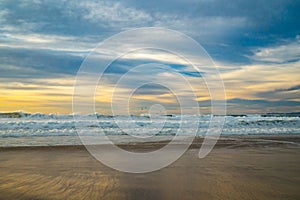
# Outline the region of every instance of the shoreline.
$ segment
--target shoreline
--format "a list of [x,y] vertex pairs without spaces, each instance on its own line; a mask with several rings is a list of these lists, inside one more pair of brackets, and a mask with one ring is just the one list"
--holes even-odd
[[[214,148],[225,147],[231,148],[252,145],[264,147],[281,145],[300,146],[300,134],[276,134],[272,135],[268,134],[254,134],[252,135],[224,135],[220,136]],[[122,148],[130,147],[137,148],[146,148],[152,146],[161,147],[168,144],[171,140],[164,139],[160,140],[145,142],[125,142],[114,144]],[[56,145],[35,145],[29,146],[31,145],[17,146],[0,146],[0,151],[6,149],[6,150],[11,149],[42,148],[55,147],[59,148],[78,147],[83,147],[86,145],[80,144],[72,144],[68,145],[62,144]],[[188,149],[200,148],[203,142],[204,136],[196,136],[193,142]],[[104,146],[108,144],[104,143],[99,145]],[[43,138],[52,137],[50,136],[42,137]],[[77,138],[80,140],[78,136],[74,136]],[[28,140],[32,137],[27,137]],[[113,136],[117,138],[119,136]],[[61,137],[60,135],[56,137]],[[69,137],[74,137],[73,135]],[[4,140],[6,138],[1,138]]]
[[[203,159],[198,158],[199,147],[203,138],[198,138],[180,158],[169,166],[154,172],[142,174],[133,174],[116,171],[106,166],[90,155],[84,146],[75,145],[71,146],[46,146],[16,147],[0,147],[0,199],[20,199],[24,200],[37,199],[41,200],[80,199],[122,200],[127,199],[133,200],[146,199],[181,200],[208,199],[237,200],[272,199],[276,200],[287,199],[300,199],[299,187],[300,183],[300,136],[278,137],[273,136],[267,137],[261,135],[257,137],[245,137],[227,138],[221,137],[214,149]],[[145,143],[125,145],[120,147],[135,152],[152,150],[165,143]]]

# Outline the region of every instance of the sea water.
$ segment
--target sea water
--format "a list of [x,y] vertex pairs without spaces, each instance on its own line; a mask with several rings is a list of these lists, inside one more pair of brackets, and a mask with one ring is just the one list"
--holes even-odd
[[[78,145],[82,144],[78,134],[78,128],[85,130],[87,134],[92,137],[98,137],[98,131],[109,137],[116,143],[124,143],[133,142],[132,138],[141,138],[137,141],[149,141],[166,140],[171,138],[178,134],[178,129],[182,128],[181,134],[206,136],[212,115],[186,116],[175,115],[159,116],[110,116],[97,114],[93,114],[91,119],[91,116],[79,118],[73,115],[49,114],[31,114],[20,112],[15,112],[11,113],[0,113],[0,146],[30,146],[65,145]],[[300,114],[271,114],[263,115],[259,114],[241,115],[231,115],[225,116],[225,121],[221,135],[247,135],[260,134],[264,135],[271,134],[300,134]],[[93,127],[89,120],[93,120]],[[103,144],[107,141],[103,139]]]

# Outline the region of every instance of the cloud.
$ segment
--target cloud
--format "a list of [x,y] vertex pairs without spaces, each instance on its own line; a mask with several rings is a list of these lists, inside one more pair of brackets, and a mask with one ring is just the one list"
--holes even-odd
[[269,94],[274,94],[278,88],[287,88],[292,87],[300,84],[299,71],[300,61],[297,62],[281,64],[259,64],[245,65],[235,69],[233,68],[226,70],[221,73],[221,77],[223,78],[225,85],[228,98],[242,98],[253,99],[260,98],[278,100],[288,99],[293,97],[294,99],[294,94],[276,95],[276,97]]
[[299,95],[300,89],[300,85],[296,85],[288,88],[281,88],[273,90],[263,92],[259,92],[257,93],[257,97],[261,98],[274,99],[283,99],[284,96],[284,99],[289,100],[300,101],[300,97]]
[[75,53],[85,55],[87,55],[89,51],[95,47],[94,41],[98,38],[82,38],[75,36],[61,36],[57,35],[37,34],[33,33],[29,34],[28,33],[24,34],[17,33],[11,34],[13,33],[3,33],[0,38],[0,47],[7,48],[14,48],[31,49],[29,50],[35,49],[46,50],[59,51],[62,53]]
[[232,99],[228,100],[228,104],[249,105],[258,105],[259,107],[262,106],[268,106],[272,107],[283,106],[300,106],[300,102],[294,101],[272,101],[257,99],[255,100],[243,99],[235,98],[237,99]]
[[84,1],[86,2],[81,2],[77,5],[83,9],[87,11],[83,18],[96,23],[102,22],[104,21],[108,23],[112,26],[120,26],[120,24],[127,26],[131,24],[135,24],[135,26],[138,26],[145,25],[153,20],[153,19],[150,14],[142,10],[135,9],[134,7],[128,7],[124,6],[121,2],[105,1]]
[[286,63],[299,61],[300,59],[300,36],[298,35],[295,40],[286,42],[286,44],[270,47],[265,47],[254,50],[254,55],[250,57],[252,59],[259,62],[281,63]]
[[55,1],[32,1],[22,0],[17,3],[8,0],[0,1],[1,14],[1,21],[0,34],[1,44],[13,48],[30,48],[55,49],[69,51],[86,51],[92,49],[95,44],[120,31],[143,26],[157,26],[169,28],[184,32],[199,41],[215,59],[224,62],[249,64],[249,56],[253,54],[249,47],[259,47],[274,44],[279,37],[284,39],[294,37],[299,34],[298,9],[300,5],[297,1],[283,0],[267,2],[261,0],[249,1],[234,0],[229,6],[226,0],[217,1],[213,0],[209,1],[173,1],[170,5],[169,1],[109,1],[105,0],[99,1]]
[[[277,100],[253,99],[234,98],[232,99],[228,99],[227,102],[227,110],[228,114],[255,114],[273,112],[291,112],[296,110],[300,108],[300,103],[299,101],[287,100]],[[200,110],[201,109],[205,109],[210,108],[211,104],[210,100],[207,100],[203,101],[199,101]],[[290,110],[290,108],[292,108],[295,110]]]
[[0,78],[16,78],[20,77],[25,78],[35,78],[56,77],[68,75],[75,75],[84,58],[78,56],[61,54],[59,52],[46,50],[41,50],[31,49],[33,50],[18,48],[0,48],[0,60],[3,62],[0,64],[1,74]]
[[[58,94],[69,94],[72,90],[72,82],[63,80],[72,80],[85,56],[101,41],[121,31],[144,26],[151,26],[171,28],[187,34],[202,44],[219,66],[225,82],[228,99],[236,99],[230,102],[237,106],[250,104],[250,109],[258,111],[268,105],[288,109],[298,108],[299,106],[290,102],[279,104],[269,102],[270,99],[280,102],[289,101],[299,101],[299,71],[300,61],[299,42],[300,28],[299,13],[300,5],[299,1],[289,0],[268,1],[260,0],[246,1],[234,0],[229,3],[225,0],[189,0],[185,1],[175,0],[171,2],[166,0],[142,1],[130,0],[122,1],[108,0],[96,1],[92,0],[84,1],[36,1],[22,0],[18,1],[2,0],[0,4],[0,79],[6,95],[4,105],[11,103],[12,108],[17,108],[22,104],[12,103],[13,98],[33,99],[34,103],[26,104],[34,110],[38,110],[37,101],[42,106],[50,106],[53,102],[42,104],[49,97],[53,98]],[[208,71],[197,72],[178,59],[160,52],[139,52],[125,57],[106,71],[107,78],[105,84],[107,91],[118,77],[129,70],[131,66],[153,62],[158,62],[168,65],[170,69],[181,74],[197,86],[198,100],[208,100],[207,93],[199,83],[199,79]],[[160,78],[170,82],[184,95],[186,89],[185,85],[176,84],[175,78],[158,70],[150,74],[146,74],[144,78]],[[148,88],[139,95],[149,100],[150,96],[156,94],[161,96],[154,101],[171,101],[159,88]],[[123,93],[127,89],[136,85],[134,81],[144,76],[140,75],[122,85]],[[106,59],[112,48],[106,51],[96,52],[101,59]],[[169,38],[169,43],[180,47],[180,43]],[[17,96],[10,92],[20,87]],[[108,102],[111,97],[105,96],[102,102]],[[186,51],[193,56],[193,51],[186,47]],[[58,101],[69,101],[66,95],[63,99]],[[248,101],[236,100],[238,99],[248,99]],[[127,46],[117,46],[121,49]],[[149,38],[153,37],[149,32]],[[48,108],[48,112],[54,109]]]
[[192,71],[193,72],[185,71],[181,71],[178,73],[180,73],[187,76],[196,77],[202,77],[202,76],[200,72]]
[[295,86],[283,89],[277,89],[274,91],[291,91],[300,90],[300,85],[297,85]]

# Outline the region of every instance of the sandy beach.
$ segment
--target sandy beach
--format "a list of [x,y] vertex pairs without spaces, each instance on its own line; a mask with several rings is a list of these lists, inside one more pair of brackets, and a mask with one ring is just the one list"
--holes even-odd
[[[119,200],[130,199],[218,199],[263,199],[300,199],[300,137],[295,135],[285,136],[235,136],[234,138],[226,137],[221,138],[212,152],[205,159],[198,159],[197,154],[202,140],[198,139],[182,157],[171,165],[158,171],[144,174],[132,174],[119,172],[105,166],[91,156],[83,146],[22,147],[6,147],[0,148],[0,199],[39,199],[43,200],[58,199],[115,199]],[[123,148],[135,151],[148,150],[163,144],[150,143],[135,145],[123,145]]]

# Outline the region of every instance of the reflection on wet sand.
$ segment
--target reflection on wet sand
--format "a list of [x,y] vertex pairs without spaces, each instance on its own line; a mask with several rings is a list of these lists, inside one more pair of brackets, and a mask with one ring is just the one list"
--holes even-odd
[[[80,146],[58,147],[40,147],[0,148],[0,199],[118,199],[218,199],[300,199],[299,187],[300,181],[300,149],[298,143],[300,138],[288,139],[289,143],[282,142],[285,138],[273,138],[268,143],[265,138],[261,138],[255,142],[253,138],[239,140],[221,141],[209,156],[203,159],[197,157],[198,149],[194,148],[190,149],[178,161],[163,169],[155,172],[144,174],[132,174],[119,172],[111,169],[100,163],[88,154],[84,147]],[[144,147],[131,147],[139,150]]]

